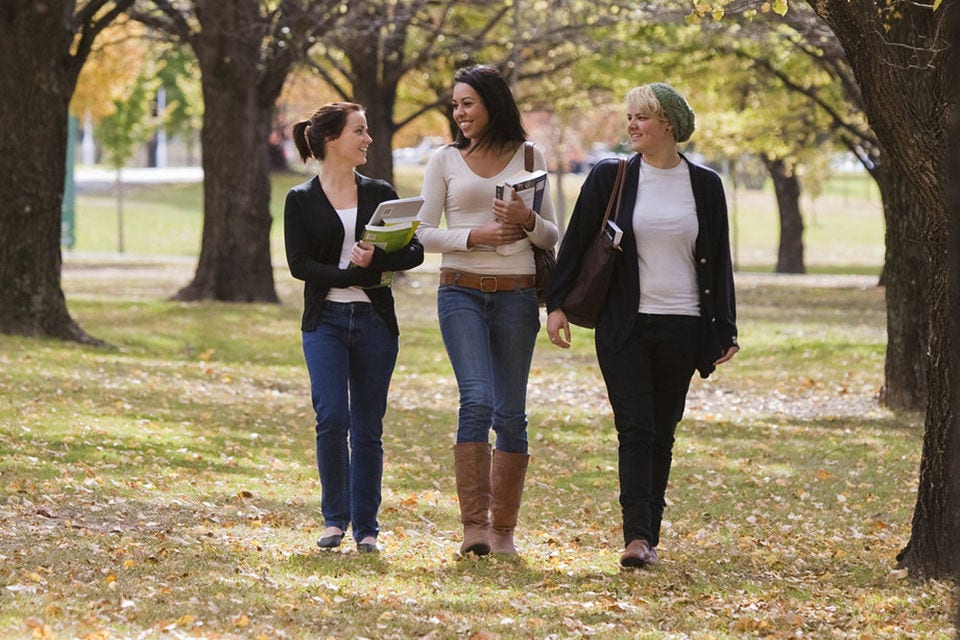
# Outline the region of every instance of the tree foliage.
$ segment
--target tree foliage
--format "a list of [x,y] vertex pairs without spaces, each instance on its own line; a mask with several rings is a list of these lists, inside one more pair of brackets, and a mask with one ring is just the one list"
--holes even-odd
[[[94,48],[78,79],[77,89],[71,103],[71,111],[79,116],[89,115],[96,128],[95,135],[114,166],[122,166],[133,152],[133,145],[146,140],[151,133],[162,127],[168,134],[181,136],[189,142],[200,128],[203,106],[195,58],[189,48],[177,47],[158,39],[141,23],[124,17],[106,29]],[[156,91],[161,88],[166,92],[166,107],[159,113],[155,111]],[[119,165],[115,161],[118,142],[127,146]],[[120,141],[120,131],[127,131],[129,140]],[[142,120],[132,119],[137,113]],[[126,113],[116,114],[122,108]]]
[[202,127],[203,104],[197,60],[190,49],[169,45],[165,45],[160,56],[157,76],[166,93],[167,106],[162,116],[162,125],[168,134],[189,138]]
[[155,133],[157,122],[151,113],[156,89],[159,85],[159,78],[147,68],[138,76],[124,98],[114,99],[112,112],[103,117],[96,131],[97,139],[104,150],[108,163],[117,170],[123,168],[134,154],[136,144],[145,142]]
[[588,4],[580,0],[549,2],[541,0],[517,0],[469,4],[448,0],[366,0],[351,4],[351,16],[315,50],[314,67],[342,99],[358,101],[367,107],[367,118],[379,143],[373,147],[367,170],[371,175],[392,179],[391,141],[398,130],[431,111],[446,112],[454,69],[469,63],[486,63],[499,67],[515,85],[518,101],[527,110],[550,107],[577,93],[579,87],[573,81],[571,67],[598,44],[592,36],[597,28],[614,20],[621,4],[607,0]]
[[155,53],[146,39],[144,26],[129,19],[125,16],[106,28],[92,49],[86,63],[80,72],[70,106],[73,113],[82,115],[89,113],[96,122],[114,112],[118,101],[124,100],[131,92],[134,86],[143,75],[142,70],[152,59]]

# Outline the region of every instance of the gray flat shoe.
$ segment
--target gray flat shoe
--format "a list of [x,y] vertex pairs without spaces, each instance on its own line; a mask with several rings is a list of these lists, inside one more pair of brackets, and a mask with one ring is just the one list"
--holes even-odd
[[317,546],[326,549],[339,547],[344,537],[344,533],[340,533],[322,537],[317,542]]

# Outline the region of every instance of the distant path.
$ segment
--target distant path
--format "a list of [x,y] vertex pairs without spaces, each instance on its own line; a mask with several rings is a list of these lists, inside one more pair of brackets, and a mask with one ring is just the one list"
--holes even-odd
[[[203,171],[201,167],[169,167],[167,168],[126,168],[122,170],[122,181],[127,184],[195,183],[203,181]],[[94,185],[113,185],[117,180],[117,170],[100,167],[83,167],[79,166],[75,168],[74,179],[79,186]]]
[[[192,279],[196,266],[196,256],[137,255],[109,253],[64,252],[63,285],[68,300],[115,298],[142,301],[167,300]],[[744,394],[719,380],[701,381],[696,375],[687,402],[687,417],[692,419],[779,416],[797,420],[820,419],[825,415],[846,419],[852,417],[889,418],[891,414],[878,404],[874,390],[850,389],[841,394],[812,389],[800,389],[788,394],[773,388],[759,394]],[[744,272],[735,275],[738,288],[771,287],[817,287],[845,289],[869,289],[877,286],[877,277],[869,275],[796,275]],[[568,394],[570,386],[582,383],[564,378],[544,380],[542,376],[530,384],[529,399],[532,405],[547,404]],[[297,307],[301,304],[302,286],[291,277],[283,261],[274,256],[277,293],[285,303]],[[417,269],[420,274],[412,285],[427,288],[434,282],[439,260],[431,255],[427,263]],[[598,414],[608,410],[605,395],[596,388],[576,396],[579,406],[593,403]],[[402,279],[397,287],[404,286]]]
[[871,288],[877,286],[879,278],[877,275],[847,274],[785,274],[750,272],[736,272],[735,277],[736,286],[758,286],[762,285],[775,286],[822,287],[851,288]]

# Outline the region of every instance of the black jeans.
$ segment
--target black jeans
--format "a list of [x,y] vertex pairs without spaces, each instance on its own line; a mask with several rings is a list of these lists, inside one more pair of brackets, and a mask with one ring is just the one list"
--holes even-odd
[[614,415],[619,445],[620,504],[622,509],[624,544],[640,538],[647,540],[652,547],[657,546],[665,502],[664,498],[671,465],[675,429],[683,414],[686,396],[695,367],[697,353],[698,317],[689,316],[639,314],[631,337],[618,351],[607,350],[596,342],[598,360]]

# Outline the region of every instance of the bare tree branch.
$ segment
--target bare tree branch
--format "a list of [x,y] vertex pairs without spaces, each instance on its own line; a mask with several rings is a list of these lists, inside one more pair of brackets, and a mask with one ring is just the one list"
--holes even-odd
[[[71,81],[75,83],[82,67],[90,53],[95,39],[100,32],[125,12],[133,4],[134,0],[92,0],[81,9],[67,22],[75,28],[80,28],[80,38],[75,47],[71,57],[73,61],[70,67]],[[114,2],[114,6],[104,13],[99,13],[109,2]]]

